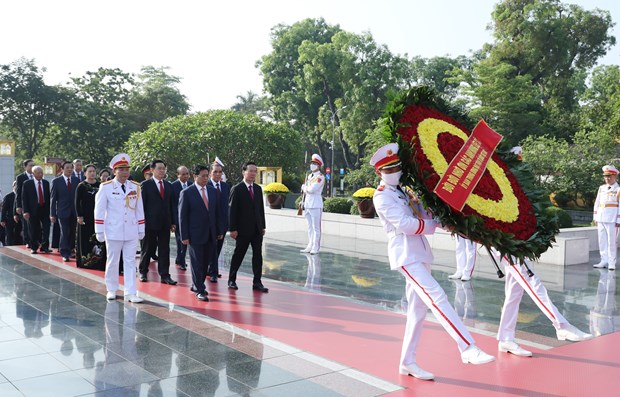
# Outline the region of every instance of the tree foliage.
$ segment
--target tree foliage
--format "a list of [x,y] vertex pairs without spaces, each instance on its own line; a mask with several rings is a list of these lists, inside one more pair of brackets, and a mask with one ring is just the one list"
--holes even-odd
[[224,163],[226,175],[231,182],[241,181],[241,165],[247,161],[254,161],[260,166],[281,166],[286,173],[297,173],[303,157],[303,150],[299,134],[293,129],[283,124],[268,122],[256,116],[230,110],[213,110],[208,112],[174,117],[151,124],[147,130],[133,133],[126,146],[136,169],[156,158],[166,161],[171,178],[179,165],[187,165],[191,170],[195,165],[211,163],[217,155]]

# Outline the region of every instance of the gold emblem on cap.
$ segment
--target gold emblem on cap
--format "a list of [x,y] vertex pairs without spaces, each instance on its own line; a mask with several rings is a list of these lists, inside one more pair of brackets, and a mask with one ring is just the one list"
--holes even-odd
[[393,154],[393,152],[391,149],[387,151],[387,155],[389,156]]

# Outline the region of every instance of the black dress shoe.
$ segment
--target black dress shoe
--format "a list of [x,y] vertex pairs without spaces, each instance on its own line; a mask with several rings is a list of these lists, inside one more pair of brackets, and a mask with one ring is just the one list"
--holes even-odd
[[190,291],[195,292],[197,292],[198,291],[196,287],[192,285],[190,288]]
[[38,254],[36,250],[31,250],[31,254]]
[[68,257],[64,257],[62,258],[63,262],[68,262],[70,259]]
[[259,285],[253,285],[252,289],[255,290],[265,293],[266,293],[270,290],[269,289],[265,287],[261,284],[257,284]]
[[205,293],[197,293],[196,296],[197,299],[201,301],[208,302],[209,300],[209,299]]
[[217,276],[218,278],[222,278],[222,274],[218,274]]
[[141,274],[140,277],[140,281],[142,282],[146,282],[148,281],[147,276],[146,274]]
[[166,277],[168,278],[163,278],[161,279],[161,283],[171,285],[176,285],[177,283],[178,282],[170,278],[172,277]]
[[209,281],[213,283],[217,283],[218,279],[216,276],[211,276],[209,280]]
[[187,270],[187,266],[184,264],[183,264],[179,266],[179,269],[183,271],[186,271]]
[[157,261],[158,260],[158,256],[157,255],[153,255],[151,258],[152,260]]
[[45,253],[48,254],[53,252],[49,249],[42,249],[41,252],[43,253]]
[[238,290],[238,286],[237,286],[236,282],[232,281],[228,281],[228,287],[229,289],[233,289]]

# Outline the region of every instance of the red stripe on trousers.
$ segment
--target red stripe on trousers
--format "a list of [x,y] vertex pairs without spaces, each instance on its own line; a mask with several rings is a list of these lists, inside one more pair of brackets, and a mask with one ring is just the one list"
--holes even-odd
[[[548,309],[539,297],[534,291],[530,285],[525,279],[521,273],[513,264],[509,265],[514,267],[516,272],[523,281],[524,281],[528,288],[536,298],[537,300],[544,309],[548,312],[551,317],[557,321],[556,317],[552,314],[554,313]],[[510,260],[509,262],[506,257],[504,259],[508,261],[510,264]]]
[[431,297],[424,289],[411,275],[405,268],[406,267],[402,267],[403,270],[411,279],[423,292],[430,300],[432,304],[432,305],[441,315],[448,323],[459,336],[468,346],[472,344],[460,333],[460,332],[455,326],[448,318],[439,308]]

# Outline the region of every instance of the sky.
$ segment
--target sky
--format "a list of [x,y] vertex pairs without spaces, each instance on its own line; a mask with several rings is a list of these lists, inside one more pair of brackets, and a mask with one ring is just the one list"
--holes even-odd
[[[255,63],[271,51],[270,30],[279,23],[289,25],[306,18],[324,18],[326,22],[353,33],[370,32],[377,43],[384,44],[395,54],[426,57],[467,55],[493,39],[487,29],[496,0],[314,0],[310,1],[280,0],[243,0],[219,2],[204,0],[105,0],[3,0],[1,4],[2,20],[0,27],[0,64],[7,64],[21,57],[35,59],[37,66],[46,68],[45,79],[48,84],[64,84],[72,77],[78,77],[102,67],[119,68],[126,72],[139,73],[141,66],[169,67],[169,73],[182,78],[180,89],[192,106],[192,111],[228,108],[249,91],[262,93],[262,80]],[[587,9],[601,8],[610,11],[614,22],[620,22],[620,0],[571,0],[564,3],[576,3]],[[620,64],[620,51],[618,43],[599,64]],[[620,27],[615,26],[612,32],[620,42]]]

